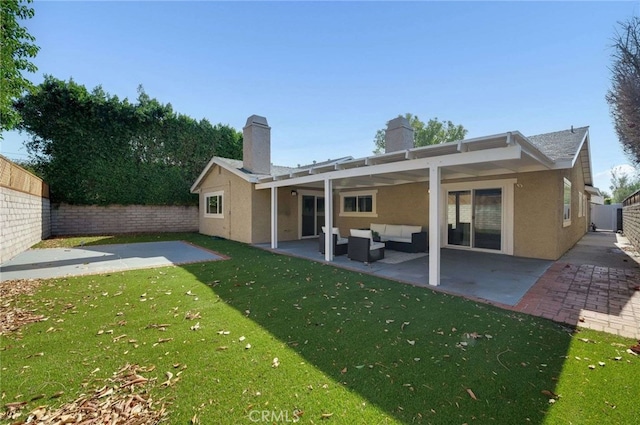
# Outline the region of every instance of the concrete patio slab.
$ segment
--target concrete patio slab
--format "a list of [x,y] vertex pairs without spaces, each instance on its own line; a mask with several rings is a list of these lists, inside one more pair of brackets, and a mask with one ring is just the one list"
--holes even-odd
[[9,280],[24,279],[49,278],[93,274],[165,266],[224,259],[224,257],[202,248],[180,241],[164,241],[157,242],[87,246],[72,248],[30,249],[0,265],[0,282]]
[[[379,261],[368,264],[349,260],[346,255],[338,256],[329,264],[386,278],[418,286],[423,286],[449,293],[507,306],[514,306],[547,270],[553,262],[549,261],[516,257],[490,253],[448,249],[441,249],[441,283],[439,287],[428,286],[428,256],[415,259],[396,264],[386,264]],[[276,252],[297,256],[325,263],[324,255],[319,253],[317,239],[299,240],[301,241],[280,242]],[[270,250],[270,244],[257,244],[261,248]],[[393,251],[388,251],[385,255],[393,255]]]

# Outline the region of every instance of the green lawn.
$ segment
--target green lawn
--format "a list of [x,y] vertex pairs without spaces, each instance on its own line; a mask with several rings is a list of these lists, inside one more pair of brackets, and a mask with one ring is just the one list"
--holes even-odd
[[[202,424],[281,423],[298,419],[300,423],[373,424],[401,423],[448,424],[558,424],[615,424],[640,422],[637,396],[640,392],[640,359],[625,352],[634,341],[584,329],[578,333],[560,324],[421,288],[344,270],[306,260],[271,254],[242,244],[193,234],[127,236],[127,242],[180,238],[227,255],[230,260],[46,281],[34,296],[19,296],[18,306],[44,314],[49,320],[28,325],[19,332],[0,337],[2,403],[26,401],[43,394],[43,398],[29,402],[24,413],[40,405],[58,406],[102,385],[103,381],[128,363],[154,369],[146,377],[158,379],[149,387],[154,399],[166,402],[169,424],[188,424],[195,415]],[[67,240],[65,246],[123,242],[122,238],[76,238]],[[158,384],[167,380],[166,371],[180,378],[167,388]],[[64,390],[63,396],[51,400],[50,396]]]

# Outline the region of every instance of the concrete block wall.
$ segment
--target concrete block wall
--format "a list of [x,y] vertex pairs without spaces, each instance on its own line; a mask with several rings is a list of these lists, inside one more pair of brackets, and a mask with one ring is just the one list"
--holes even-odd
[[624,234],[634,246],[638,250],[640,250],[640,204],[634,204],[636,205],[627,206],[623,208],[623,230]]
[[51,232],[53,236],[66,235],[91,235],[157,232],[198,232],[198,206],[163,206],[131,205],[89,206],[62,204],[54,204],[51,209]]
[[50,205],[49,199],[4,187],[0,187],[0,263],[4,262],[51,235]]

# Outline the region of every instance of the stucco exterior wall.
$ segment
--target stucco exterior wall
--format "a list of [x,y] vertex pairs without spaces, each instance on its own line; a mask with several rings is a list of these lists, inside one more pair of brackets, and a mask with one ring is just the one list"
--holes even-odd
[[559,232],[562,227],[563,199],[563,180],[561,171],[543,171],[539,172],[516,174],[517,181],[514,191],[514,256],[556,260],[559,256]]
[[[574,167],[570,170],[563,171],[563,176],[569,179],[572,183],[571,194],[571,225],[566,227],[560,227],[559,249],[557,259],[574,246],[582,237],[587,231],[587,223],[590,223],[589,212],[588,205],[584,212],[582,217],[579,216],[579,208],[580,198],[579,193],[585,193],[585,184],[583,171],[581,165],[581,158],[578,158]],[[563,180],[561,179],[561,183],[563,186]],[[562,219],[562,214],[559,218]]]
[[51,234],[50,205],[49,199],[4,187],[0,187],[0,263],[8,260],[44,239],[48,238]]
[[[270,226],[271,208],[270,204],[271,190],[256,190],[255,185],[216,164],[202,181],[199,197],[200,201],[199,232],[203,234],[221,237],[245,243],[265,243],[270,241]],[[297,226],[298,218],[297,197],[292,197],[289,188],[281,188],[278,192],[278,227],[279,241],[293,240],[298,238]],[[223,191],[223,218],[206,217],[205,196],[209,193]]]
[[377,203],[376,207],[377,217],[340,217],[340,193],[348,193],[355,190],[348,190],[336,191],[334,198],[334,225],[340,228],[341,235],[348,236],[350,228],[369,228],[371,223],[390,224],[421,225],[424,231],[428,231],[429,217],[428,181],[424,183],[412,183],[393,186],[385,186],[368,188],[358,188],[356,191],[377,190]]
[[[589,208],[583,209],[583,215],[579,215],[581,198],[579,193],[585,193],[582,168],[579,159],[572,170],[556,170],[504,175],[461,180],[449,180],[442,183],[459,183],[489,180],[517,179],[513,190],[513,253],[517,256],[556,260],[575,244],[586,232],[589,221]],[[271,190],[255,190],[255,185],[216,165],[204,180],[201,186],[200,232],[248,243],[265,243],[270,241]],[[348,236],[350,228],[369,228],[372,223],[421,225],[424,230],[429,231],[429,203],[428,182],[382,187],[376,187],[334,191],[334,226],[338,227],[342,235]],[[278,189],[278,241],[297,240],[300,236],[300,207],[301,195],[292,196],[291,190],[305,191],[301,188],[285,187]],[[376,207],[377,217],[356,217],[340,216],[340,193],[376,190]],[[224,191],[224,219],[204,217],[204,194],[216,191]],[[563,227],[563,201],[565,176],[572,184],[571,225]],[[323,191],[317,191],[317,195],[322,196]]]
[[[252,230],[251,232],[252,200],[251,193],[252,189],[250,183],[216,164],[211,170],[201,184],[199,196],[200,201],[199,222],[199,232],[203,234],[225,238],[247,243],[251,243]],[[223,191],[223,218],[206,217],[205,197],[208,193]]]

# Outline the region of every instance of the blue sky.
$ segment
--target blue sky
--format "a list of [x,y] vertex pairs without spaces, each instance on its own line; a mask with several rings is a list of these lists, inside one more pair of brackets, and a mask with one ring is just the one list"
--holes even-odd
[[[466,126],[470,138],[514,130],[530,135],[589,125],[595,185],[608,191],[611,168],[629,163],[617,141],[605,96],[609,83],[610,49],[617,22],[640,13],[640,2],[185,2],[52,2],[35,0],[35,17],[25,23],[41,48],[35,63],[40,70],[30,78],[38,84],[45,74],[75,81],[90,88],[101,85],[107,92],[134,100],[140,83],[148,94],[181,113],[241,129],[250,114],[265,115],[272,129],[272,163],[291,166],[348,155],[359,157],[371,154],[375,132],[396,116],[410,111],[425,121],[436,116]],[[7,132],[0,151],[10,158],[25,158],[24,135]]]

